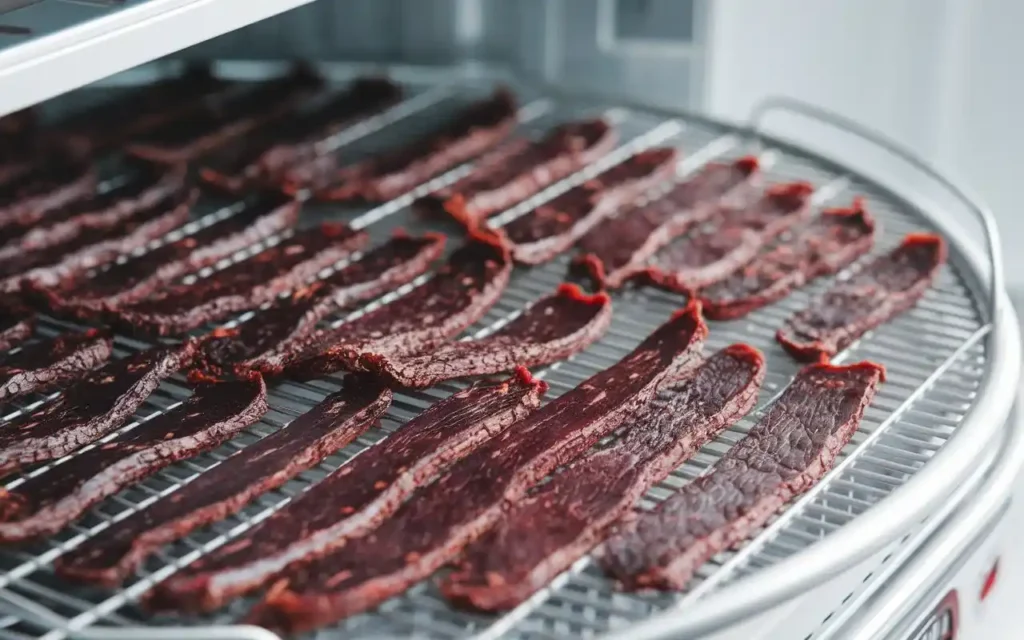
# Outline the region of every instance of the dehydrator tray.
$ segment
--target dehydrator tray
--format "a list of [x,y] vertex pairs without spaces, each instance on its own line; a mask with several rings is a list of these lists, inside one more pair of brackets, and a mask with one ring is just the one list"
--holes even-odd
[[[566,120],[601,114],[615,123],[622,137],[618,148],[604,159],[500,215],[505,222],[636,152],[658,144],[681,147],[680,175],[692,172],[707,162],[758,153],[768,181],[807,180],[815,184],[815,206],[842,205],[861,194],[882,228],[874,253],[890,250],[907,231],[937,230],[951,242],[951,258],[917,308],[868,334],[837,357],[840,361],[875,360],[887,366],[888,377],[834,470],[811,491],[788,505],[754,539],[707,562],[684,594],[620,594],[585,557],[519,608],[495,617],[449,607],[429,580],[378,608],[305,637],[330,638],[432,637],[537,638],[597,635],[620,631],[627,637],[691,637],[733,623],[821,583],[886,546],[899,543],[960,486],[990,469],[1017,385],[1020,352],[1016,318],[1002,290],[996,232],[990,215],[949,182],[913,157],[904,158],[974,209],[986,235],[980,243],[943,224],[934,209],[921,208],[911,194],[891,190],[836,162],[759,132],[762,117],[774,109],[796,110],[861,135],[899,155],[904,153],[884,140],[830,114],[786,101],[769,102],[746,126],[728,125],[694,115],[588,96],[571,96],[482,68],[445,69],[324,64],[323,72],[340,83],[367,71],[385,71],[408,88],[408,98],[386,112],[334,135],[328,143],[358,157],[438,122],[454,106],[485,94],[499,81],[510,85],[520,98],[520,130],[534,135]],[[0,638],[232,638],[265,639],[278,637],[260,628],[233,625],[252,601],[239,601],[209,616],[150,616],[134,604],[151,585],[254,526],[291,498],[463,383],[448,383],[422,391],[398,393],[382,424],[279,490],[264,495],[240,513],[159,551],[121,591],[76,587],[55,577],[51,567],[58,556],[142,507],[182,486],[232,453],[287,424],[341,385],[332,378],[308,383],[285,381],[269,385],[270,410],[263,420],[213,452],[173,466],[102,503],[77,524],[43,543],[0,550]],[[799,367],[774,342],[774,332],[784,319],[829,284],[827,277],[739,321],[711,323],[707,351],[745,341],[764,351],[769,366],[758,408],[649,492],[644,506],[652,506],[706,470],[753,425],[760,409],[783,389]],[[614,293],[614,319],[606,336],[580,354],[535,372],[550,384],[552,399],[620,358],[685,302],[681,297],[649,288]],[[310,203],[304,219],[339,218],[368,231],[377,244],[399,226],[416,233],[430,228],[458,234],[457,226],[425,221],[409,208],[414,200],[464,175],[465,165],[437,177],[396,200],[372,208]],[[467,335],[478,338],[502,326],[523,307],[553,290],[567,276],[567,257],[536,268],[517,268],[505,295]],[[189,392],[180,376],[162,384],[135,417],[142,422],[178,404]],[[200,202],[197,225],[237,213],[242,204],[209,198]],[[216,66],[220,74],[255,79],[281,68],[274,65],[227,63]],[[349,315],[361,314],[422,284],[429,274]],[[46,400],[34,395],[9,406],[6,421]],[[137,339],[117,336],[116,356],[148,346]],[[38,333],[50,336],[73,325],[43,318]],[[31,471],[31,475],[60,472],[60,461]],[[232,257],[235,262],[252,254],[260,245]],[[117,80],[153,76],[143,70]]]

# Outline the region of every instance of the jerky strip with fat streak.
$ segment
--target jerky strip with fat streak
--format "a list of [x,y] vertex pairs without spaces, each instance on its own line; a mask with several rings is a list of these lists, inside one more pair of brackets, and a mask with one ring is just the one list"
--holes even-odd
[[180,405],[141,424],[111,441],[77,456],[63,464],[57,470],[30,478],[24,483],[0,496],[0,542],[19,542],[56,533],[82,516],[88,508],[175,462],[215,448],[243,429],[258,421],[267,410],[266,389],[261,376],[254,374],[248,379],[226,382],[200,383],[192,395]]
[[702,304],[707,317],[717,320],[727,320],[739,318],[759,308],[780,300],[817,277],[836,273],[870,250],[876,234],[876,227],[873,219],[864,209],[861,202],[856,202],[853,207],[828,209],[817,218],[798,231],[793,239],[761,253],[748,265],[727,278],[701,291]]
[[257,497],[282,485],[300,473],[312,467],[365,432],[390,406],[392,395],[388,389],[375,384],[361,384],[349,378],[342,390],[325,398],[321,403],[280,430],[239,451],[220,464],[142,510],[108,528],[103,535],[89,539],[57,560],[56,569],[61,576],[74,580],[111,586],[117,586],[147,557],[161,546],[175,541],[208,524],[225,518],[238,511]]
[[370,371],[394,385],[410,388],[422,388],[456,378],[499,373],[520,366],[529,367],[547,364],[567,357],[584,349],[604,334],[610,324],[612,312],[611,300],[606,294],[586,295],[576,285],[562,284],[555,293],[539,300],[516,318],[496,332],[482,339],[449,343],[424,355],[408,358],[393,358],[372,352],[361,355],[354,368],[363,371]]
[[33,333],[36,323],[36,317],[33,311],[22,304],[20,300],[0,297],[0,350],[5,351],[10,349],[28,339]]
[[728,347],[708,358],[692,376],[669,384],[637,418],[623,426],[624,437],[608,448],[591,453],[560,473],[508,513],[499,524],[467,550],[459,569],[447,578],[440,588],[447,598],[484,610],[507,610],[521,603],[602,541],[614,524],[649,489],[754,407],[765,373],[763,354],[751,347],[741,344]]
[[516,427],[494,437],[450,469],[439,480],[415,494],[377,529],[314,561],[288,570],[249,614],[247,621],[291,633],[317,627],[372,607],[431,575],[502,519],[506,508],[524,498],[529,489],[558,467],[572,461],[638,411],[649,404],[663,382],[674,379],[700,365],[700,350],[708,330],[695,303],[660,327],[624,359],[534,412]]
[[44,391],[77,379],[86,373],[106,363],[112,353],[112,341],[109,335],[92,328],[84,332],[64,334],[25,346],[17,352],[0,359],[0,403],[31,393]]
[[866,362],[848,366],[812,365],[802,370],[778,400],[767,409],[745,438],[729,450],[708,473],[690,483],[651,512],[641,514],[625,532],[609,541],[602,550],[601,565],[627,588],[682,589],[705,561],[720,552],[742,541],[760,527],[785,503],[814,486],[832,467],[837,456],[856,431],[864,411],[873,398],[877,385],[885,378],[882,366]]
[[403,425],[397,432],[318,483],[243,537],[201,559],[157,586],[146,603],[155,608],[214,609],[236,596],[264,586],[289,564],[322,555],[344,544],[347,539],[366,534],[397,509],[407,495],[490,438],[519,422],[537,407],[548,385],[532,378],[527,370],[519,368],[512,378],[499,384],[473,386],[446,398]]

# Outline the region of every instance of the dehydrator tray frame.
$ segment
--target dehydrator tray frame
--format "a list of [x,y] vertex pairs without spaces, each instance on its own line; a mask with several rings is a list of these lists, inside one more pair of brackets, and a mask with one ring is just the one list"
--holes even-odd
[[[904,536],[933,514],[954,488],[991,472],[1002,460],[995,455],[1020,375],[1018,323],[1002,288],[997,233],[991,215],[955,183],[881,136],[820,109],[784,100],[767,101],[746,125],[725,124],[697,115],[597,96],[570,95],[486,67],[430,68],[325,63],[319,67],[337,82],[368,72],[383,71],[410,88],[410,97],[386,112],[333,136],[330,144],[356,156],[396,141],[442,116],[450,105],[482,94],[499,81],[510,85],[521,98],[521,130],[532,135],[562,121],[602,113],[616,122],[623,141],[609,156],[502,214],[505,222],[643,148],[670,143],[684,148],[679,173],[690,173],[704,163],[755,152],[765,161],[768,180],[808,179],[816,185],[815,205],[846,204],[859,193],[883,226],[876,253],[893,246],[906,231],[936,229],[951,242],[950,263],[918,308],[869,334],[838,357],[842,360],[875,359],[888,366],[890,376],[834,470],[809,493],[793,501],[756,537],[742,547],[716,556],[683,595],[617,594],[585,558],[520,607],[500,617],[468,613],[448,607],[429,581],[367,613],[307,637],[556,637],[618,633],[623,637],[692,637],[733,623],[811,588]],[[0,552],[0,614],[0,638],[178,638],[183,637],[268,639],[278,637],[262,629],[231,624],[245,608],[241,602],[209,617],[146,616],[132,604],[151,584],[254,525],[306,487],[398,427],[400,423],[464,383],[448,383],[426,391],[399,393],[383,424],[278,491],[267,494],[239,514],[165,549],[120,591],[74,587],[52,576],[52,562],[58,555],[159,496],[168,493],[239,448],[286,424],[339,386],[334,378],[302,384],[289,381],[268,385],[271,410],[261,422],[215,451],[174,466],[103,503],[81,522],[42,544]],[[977,215],[985,234],[984,243],[972,243],[912,193],[890,189],[838,162],[762,132],[763,115],[784,107],[827,122],[893,152],[946,188]],[[781,390],[798,368],[773,342],[773,329],[831,280],[825,278],[742,320],[712,324],[707,350],[744,340],[766,351],[769,368],[758,408],[651,491],[647,507],[703,472],[750,428],[760,408]],[[614,321],[606,337],[579,355],[538,371],[553,386],[549,399],[615,362],[684,302],[678,295],[643,289],[614,294]],[[415,232],[436,227],[411,213],[412,201],[464,175],[466,165],[441,175],[394,201],[360,210],[334,205],[309,205],[313,215],[348,220],[381,242],[397,225]],[[503,325],[521,308],[553,289],[566,275],[566,257],[537,268],[518,268],[500,302],[467,334],[481,337]],[[189,392],[180,377],[161,385],[136,416],[142,421],[179,403]],[[226,76],[256,79],[281,69],[275,64],[221,63],[216,71]],[[198,226],[238,210],[239,204],[206,199]],[[115,345],[119,355],[147,346],[145,342],[119,335]],[[423,283],[426,275],[354,313],[362,313]],[[39,331],[49,335],[69,327],[68,323],[45,318]],[[121,85],[153,74],[140,69],[114,81]],[[15,405],[20,412],[46,400],[37,395]],[[29,473],[51,473],[60,461]]]

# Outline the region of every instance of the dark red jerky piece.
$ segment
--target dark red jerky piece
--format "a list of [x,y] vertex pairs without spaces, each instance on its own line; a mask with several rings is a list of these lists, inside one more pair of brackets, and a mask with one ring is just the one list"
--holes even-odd
[[475,386],[455,394],[427,409],[383,442],[353,459],[240,539],[203,558],[157,586],[148,602],[153,608],[215,609],[234,597],[266,585],[291,563],[320,556],[344,544],[347,539],[367,534],[396,509],[409,494],[492,437],[519,422],[537,407],[548,385],[533,379],[525,369],[519,369],[512,378],[496,385]]
[[500,297],[509,281],[512,265],[506,248],[494,239],[482,236],[471,241],[452,254],[446,264],[427,282],[401,297],[337,328],[318,331],[300,340],[289,343],[256,360],[253,367],[266,374],[277,374],[286,370],[290,374],[306,378],[322,376],[353,367],[363,353],[373,353],[395,357],[418,355],[447,342],[476,322]]
[[733,345],[711,356],[691,377],[672,382],[637,418],[623,426],[624,437],[608,448],[591,453],[562,472],[510,511],[493,530],[469,548],[459,569],[446,579],[441,588],[447,598],[484,610],[508,610],[521,603],[603,540],[614,525],[646,491],[753,408],[764,377],[764,355],[747,345]]
[[286,571],[280,581],[250,613],[246,621],[291,633],[318,627],[372,607],[431,575],[502,519],[508,507],[524,498],[529,489],[558,467],[572,461],[638,411],[649,404],[662,384],[698,367],[707,328],[694,304],[660,327],[623,360],[534,412],[515,427],[495,436],[443,474],[439,480],[416,493],[374,531],[312,562]]
[[320,271],[346,258],[366,244],[369,236],[342,224],[326,223],[321,226],[297,232],[294,236],[252,257],[193,283],[174,286],[158,297],[120,307],[112,320],[117,324],[146,334],[163,336],[180,334],[209,323],[222,320],[230,314],[252,309],[308,282]]
[[908,234],[898,248],[888,254],[877,258],[848,279],[840,281],[807,308],[791,316],[777,333],[777,339],[794,358],[805,361],[828,359],[843,350],[868,331],[881,325],[913,307],[931,286],[940,268],[947,260],[947,248],[944,240],[935,234]]
[[0,403],[31,393],[43,391],[76,380],[88,372],[106,363],[112,353],[112,342],[109,335],[95,330],[89,330],[84,332],[66,334],[27,345],[17,352],[0,359]]
[[255,360],[273,351],[286,351],[288,345],[312,333],[318,322],[330,313],[376,297],[407,283],[424,273],[443,251],[446,238],[439,234],[429,233],[419,238],[399,235],[323,280],[284,299],[273,302],[269,308],[260,311],[255,318],[233,329],[218,329],[204,347],[207,363],[218,368],[237,368],[240,372],[253,365]]
[[805,183],[793,183],[770,187],[762,197],[747,206],[724,209],[704,227],[668,246],[654,257],[652,266],[645,273],[655,284],[671,290],[689,292],[697,288],[711,285],[727,277],[748,263],[775,237],[807,219],[811,214],[810,199],[814,187]]
[[26,340],[31,336],[36,324],[36,318],[32,310],[25,306],[20,301],[9,298],[0,298],[0,351],[5,351],[10,349]]
[[602,220],[658,183],[674,175],[678,152],[671,148],[659,148],[639,153],[582,184],[573,188],[509,223],[503,229],[513,246],[513,255],[517,262],[528,264],[541,264],[567,250]]
[[439,204],[451,215],[469,228],[480,226],[488,217],[530,197],[545,188],[579,170],[609,152],[616,144],[618,137],[612,126],[602,119],[566,123],[552,130],[538,142],[522,139],[515,140],[484,156],[477,162],[469,175],[432,195],[429,200]]
[[871,249],[876,233],[875,222],[858,201],[852,208],[830,209],[823,212],[821,216],[797,231],[794,238],[762,252],[746,267],[701,292],[701,300],[707,317],[717,320],[727,320],[739,318],[757,309],[782,299],[815,278],[834,273],[847,266]]
[[363,354],[353,368],[372,372],[393,385],[411,388],[426,387],[451,379],[498,373],[520,366],[530,367],[548,364],[581,351],[603,335],[611,321],[612,309],[610,298],[604,294],[587,296],[576,285],[562,284],[556,293],[539,300],[511,322],[486,338],[450,343],[417,357],[395,359],[377,354]]
[[61,465],[59,470],[30,478],[24,483],[0,496],[0,542],[17,542],[55,534],[79,518],[92,506],[175,462],[214,448],[260,419],[267,410],[266,389],[261,377],[255,373],[250,379],[218,383],[205,383],[198,385],[193,395],[180,405],[141,424],[111,441],[79,455]]
[[18,225],[26,225],[30,228],[50,212],[76,200],[93,196],[96,188],[96,175],[93,169],[85,164],[70,162],[65,159],[56,164],[48,163],[38,165],[19,178],[0,184],[0,234],[5,229]]
[[197,353],[196,343],[190,341],[173,347],[156,347],[110,363],[87,374],[51,402],[6,424],[0,432],[0,474],[6,474],[22,466],[56,459],[96,440],[124,424],[163,380],[192,363]]
[[284,428],[239,451],[216,467],[208,470],[191,482],[106,530],[103,535],[91,538],[58,559],[55,565],[60,576],[78,581],[113,586],[120,584],[147,557],[161,546],[172,542],[209,523],[221,520],[240,510],[257,497],[282,485],[302,472],[312,467],[365,432],[390,406],[392,393],[380,385],[358,382],[349,378],[342,390],[325,398],[322,402]]
[[602,287],[618,288],[631,278],[645,271],[647,260],[660,249],[696,226],[708,220],[724,204],[742,205],[750,196],[758,170],[757,158],[746,157],[729,164],[713,163],[706,166],[694,177],[675,186],[665,194],[648,203],[623,211],[614,217],[603,220],[581,239],[578,247],[584,254],[575,261]]
[[640,514],[623,534],[609,541],[603,549],[601,566],[630,590],[649,588],[676,590],[684,588],[697,569],[713,555],[745,540],[787,502],[812,487],[831,469],[838,454],[857,430],[865,408],[870,404],[878,384],[885,378],[882,366],[866,362],[848,366],[812,365],[804,368],[741,442],[731,448],[709,473],[695,480],[651,512]]
[[331,200],[362,200],[372,202],[384,202],[395,198],[439,174],[473,158],[499,143],[511,133],[517,121],[516,101],[513,95],[502,88],[490,97],[472,104],[457,114],[446,127],[404,147],[388,151],[353,165],[339,168],[337,156],[326,156],[315,163],[303,165],[287,172],[286,179],[292,189],[310,188],[321,198]]

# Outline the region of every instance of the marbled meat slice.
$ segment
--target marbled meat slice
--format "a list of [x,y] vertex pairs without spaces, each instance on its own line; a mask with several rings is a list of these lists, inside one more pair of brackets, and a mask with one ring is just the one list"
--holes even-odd
[[569,123],[556,127],[541,139],[536,141],[523,138],[512,141],[479,159],[469,175],[431,195],[428,200],[438,204],[457,220],[470,229],[481,225],[488,217],[530,197],[554,183],[581,169],[607,153],[615,146],[618,136],[610,124],[603,119],[596,119]]
[[753,157],[744,157],[732,163],[712,163],[703,168],[697,175],[673,187],[666,193],[647,203],[622,211],[616,216],[603,220],[581,239],[578,246],[582,254],[576,261],[601,287],[618,288],[631,278],[646,270],[646,261],[660,249],[685,233],[708,220],[721,206],[742,205],[749,198],[758,174],[758,160]]
[[782,299],[815,278],[834,273],[847,266],[871,249],[876,233],[875,223],[859,200],[852,207],[828,209],[817,218],[795,232],[794,238],[764,251],[745,267],[700,292],[705,315],[716,320],[727,320],[739,318],[757,309]]
[[250,613],[247,621],[291,633],[317,627],[372,607],[431,575],[503,518],[508,507],[524,498],[528,490],[557,468],[570,462],[651,402],[659,387],[697,367],[707,328],[700,315],[699,305],[693,304],[659,328],[624,359],[534,412],[513,428],[495,436],[444,473],[439,480],[417,492],[375,530],[309,563],[288,569]]
[[216,369],[236,369],[242,372],[262,356],[303,338],[314,331],[318,322],[329,314],[391,291],[425,273],[431,264],[441,256],[446,238],[441,234],[427,233],[420,237],[413,237],[397,232],[395,237],[321,281],[298,291],[288,298],[276,300],[267,308],[260,311],[253,319],[234,328],[218,328],[206,343],[204,348],[206,363]]
[[112,354],[112,341],[110,335],[94,328],[83,332],[63,334],[26,345],[19,350],[0,359],[0,402],[5,402],[17,397],[36,392],[45,391],[78,379],[90,371],[106,363]]
[[22,484],[0,495],[0,542],[18,542],[54,534],[78,519],[92,506],[173,463],[212,449],[260,419],[268,409],[265,384],[258,373],[247,379],[225,382],[200,382],[192,396],[176,407],[140,424],[133,429],[100,446],[76,456],[53,471],[29,478]]
[[676,590],[684,588],[697,569],[715,554],[741,542],[760,527],[785,503],[812,487],[831,469],[837,456],[856,431],[866,407],[870,404],[878,384],[885,378],[882,366],[866,362],[848,366],[812,365],[802,370],[778,400],[770,406],[744,439],[730,449],[708,473],[690,483],[651,512],[640,514],[622,534],[609,541],[601,552],[601,564],[607,572],[630,590],[650,588]]
[[19,300],[8,298],[0,298],[0,351],[8,350],[27,340],[33,333],[36,323],[36,317],[33,311],[27,307]]
[[325,223],[317,227],[306,229],[250,258],[189,284],[182,284],[169,288],[160,296],[121,306],[112,317],[114,324],[147,334],[163,336],[180,334],[212,322],[220,321],[231,314],[255,308],[290,290],[300,287],[316,276],[318,272],[346,258],[366,244],[369,235],[340,223]]
[[56,163],[39,163],[25,175],[0,185],[0,233],[9,228],[19,225],[33,225],[52,211],[79,199],[88,198],[96,193],[96,172],[90,165],[65,159]]
[[563,359],[586,348],[605,333],[611,321],[612,307],[610,298],[604,293],[585,295],[576,285],[562,284],[554,294],[542,298],[505,326],[485,338],[448,343],[423,355],[407,358],[392,358],[382,354],[368,353],[361,355],[353,368],[359,371],[369,371],[393,385],[410,388],[428,387],[450,379],[498,373],[511,370],[517,366],[534,367]]
[[164,379],[192,363],[199,349],[193,341],[170,347],[155,347],[109,363],[87,374],[52,401],[29,414],[23,415],[6,424],[0,432],[0,474],[6,474],[26,465],[57,459],[102,437],[125,423]]
[[899,246],[888,254],[877,258],[849,278],[838,282],[820,298],[788,319],[778,332],[777,339],[790,354],[801,360],[815,360],[836,355],[865,333],[913,307],[927,291],[947,257],[946,242],[936,234],[908,234]]
[[623,206],[675,173],[678,153],[674,148],[659,148],[639,153],[508,223],[503,229],[513,246],[513,256],[517,262],[534,265],[548,261],[571,247],[597,224]]
[[151,608],[215,609],[234,597],[268,584],[285,568],[296,561],[318,557],[344,544],[347,539],[365,535],[396,510],[409,494],[487,440],[509,428],[535,410],[548,385],[532,378],[527,370],[519,368],[513,377],[499,384],[478,385],[459,392],[435,404],[400,428],[397,432],[340,468],[242,537],[204,557],[157,586],[146,601]]
[[257,497],[282,485],[363,434],[390,406],[392,395],[389,389],[349,378],[342,390],[332,395],[282,429],[248,446],[177,490],[107,529],[102,536],[95,536],[57,559],[56,568],[61,576],[78,581],[113,586],[120,584],[143,561],[158,548],[186,536],[192,531],[237,512]]
[[468,548],[458,569],[447,578],[440,588],[447,598],[485,611],[508,610],[527,599],[602,541],[616,523],[644,493],[754,407],[765,373],[763,354],[751,347],[738,343],[713,354],[692,376],[670,383],[645,410],[623,427],[624,437],[610,447],[590,453],[559,474],[524,501],[515,505],[492,531]]

